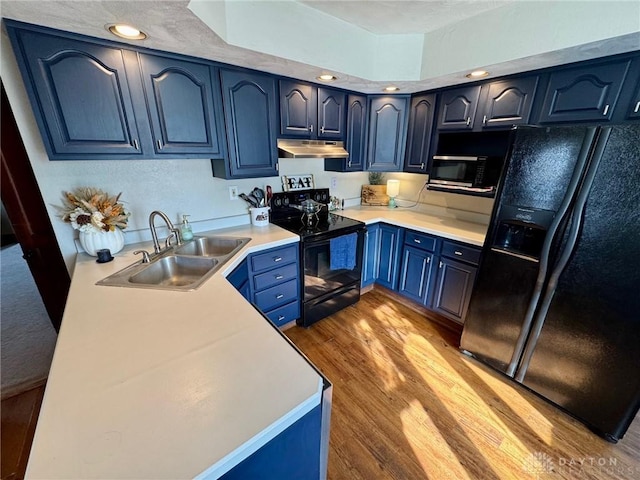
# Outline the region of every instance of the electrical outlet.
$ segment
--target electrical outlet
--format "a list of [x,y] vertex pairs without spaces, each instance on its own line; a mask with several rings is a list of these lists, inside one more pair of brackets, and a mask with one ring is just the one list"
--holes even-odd
[[335,177],[331,177],[330,182],[330,188],[332,189],[336,189],[337,187],[337,178]]
[[238,191],[238,187],[236,186],[229,186],[229,196],[230,200],[237,200],[239,192]]

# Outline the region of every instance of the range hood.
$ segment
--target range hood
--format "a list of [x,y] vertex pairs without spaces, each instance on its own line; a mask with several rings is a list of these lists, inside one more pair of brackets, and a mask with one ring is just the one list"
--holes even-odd
[[277,144],[279,158],[348,158],[349,154],[344,148],[344,143],[343,141],[305,140],[278,139]]

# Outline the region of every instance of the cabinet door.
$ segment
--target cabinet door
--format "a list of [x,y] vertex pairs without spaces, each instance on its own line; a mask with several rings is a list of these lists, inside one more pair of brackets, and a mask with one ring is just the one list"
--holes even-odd
[[367,100],[366,96],[362,96],[350,95],[348,99],[347,135],[346,140],[346,148],[349,153],[346,171],[362,171],[365,164],[367,127]]
[[373,283],[378,276],[380,256],[380,229],[378,224],[368,226],[365,235],[363,254],[363,261],[361,287],[365,287]]
[[370,104],[369,134],[367,154],[368,158],[367,170],[378,171],[400,171],[404,160],[408,111],[408,97],[393,96],[373,97]]
[[[272,77],[235,71],[221,70],[224,112],[228,149],[228,165],[227,178],[277,176],[277,102],[275,81]],[[224,172],[218,172],[214,162],[214,175],[225,176]]]
[[201,154],[207,157],[223,157],[223,150],[220,135],[221,120],[216,111],[220,106],[220,99],[214,102],[214,94],[219,95],[219,84],[209,65],[144,54],[139,54],[139,60],[143,78],[144,89],[150,117],[155,154]]
[[317,91],[318,99],[317,107],[318,109],[318,138],[325,139],[334,139],[343,140],[345,136],[346,100],[346,95],[339,91],[320,87]]
[[409,118],[406,155],[404,167],[404,172],[421,173],[426,173],[429,156],[429,151],[431,139],[433,122],[435,111],[435,101],[436,97],[433,93],[432,95],[421,95],[412,98],[410,107]]
[[639,80],[636,90],[635,94],[630,105],[628,114],[626,119],[640,119],[640,82]]
[[132,101],[125,71],[125,61],[122,50],[24,30],[9,29],[16,53],[20,50],[21,55],[17,55],[39,127],[50,159],[82,159],[106,157],[134,158],[142,154]]
[[280,133],[285,136],[311,138],[315,138],[316,133],[317,101],[317,92],[316,88],[309,84],[280,80]]
[[422,304],[426,304],[427,296],[431,281],[432,264],[434,255],[423,250],[414,248],[406,245],[403,249],[403,255],[400,273],[400,278],[398,286],[398,292]]
[[630,61],[616,63],[609,63],[558,71],[551,74],[538,123],[553,123],[585,121],[605,122],[611,119]]
[[509,127],[529,123],[532,104],[538,82],[538,76],[523,78],[490,83],[488,93],[482,109],[482,128],[488,128]]
[[438,130],[472,130],[480,94],[481,86],[477,86],[469,87],[446,91],[441,94],[441,100],[438,118]]
[[397,289],[397,279],[399,250],[402,242],[402,229],[398,227],[394,227],[387,225],[380,225],[380,238],[379,261],[376,283],[377,283],[393,290]]
[[432,304],[432,309],[461,323],[464,321],[470,298],[477,269],[475,267],[443,257],[439,260],[438,274]]

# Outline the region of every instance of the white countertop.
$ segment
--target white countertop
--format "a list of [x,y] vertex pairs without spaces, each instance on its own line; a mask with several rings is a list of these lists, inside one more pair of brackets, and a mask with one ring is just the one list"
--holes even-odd
[[95,258],[79,253],[28,466],[27,478],[105,478],[168,479],[219,476],[321,403],[322,378],[224,278],[248,253],[298,241],[298,236],[274,226],[262,227],[247,226],[214,232],[253,239],[233,260],[195,291],[179,292],[93,285],[97,281],[138,260],[131,251],[146,244],[130,245],[110,263],[96,264]]
[[387,207],[365,206],[358,206],[332,212],[369,224],[381,222],[443,237],[478,246],[482,246],[488,229],[488,225],[470,222],[448,217],[442,217],[426,214],[413,209],[405,208],[399,208],[391,209]]
[[[238,254],[195,291],[181,292],[94,285],[98,281],[140,259],[132,254],[134,249],[149,248],[149,243],[129,245],[111,262],[97,265],[94,257],[79,253],[28,465],[26,478],[134,478],[138,479],[215,478],[230,469],[320,403],[323,379],[224,278],[249,253],[300,241],[298,236],[275,226],[255,227],[248,225],[206,233],[253,238]],[[384,222],[480,246],[483,242],[487,226],[428,215],[409,210],[380,207],[353,207],[337,213],[368,223]]]

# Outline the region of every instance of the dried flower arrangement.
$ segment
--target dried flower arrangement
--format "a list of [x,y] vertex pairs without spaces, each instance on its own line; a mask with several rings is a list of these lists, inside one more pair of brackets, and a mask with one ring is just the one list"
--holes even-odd
[[61,218],[66,222],[70,223],[74,229],[87,233],[104,231],[105,232],[126,228],[130,214],[119,201],[121,193],[115,196],[110,195],[102,190],[90,187],[80,187],[71,192],[64,192],[63,197],[64,207],[56,207],[61,213]]

